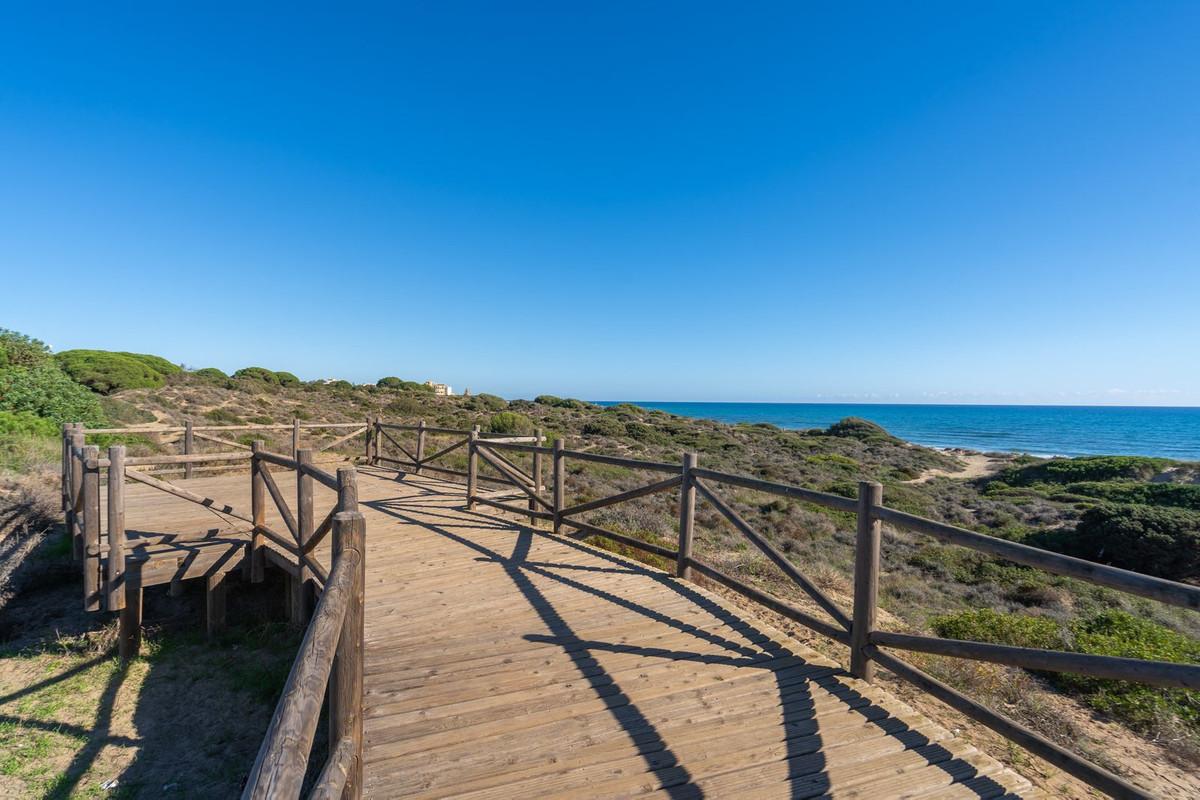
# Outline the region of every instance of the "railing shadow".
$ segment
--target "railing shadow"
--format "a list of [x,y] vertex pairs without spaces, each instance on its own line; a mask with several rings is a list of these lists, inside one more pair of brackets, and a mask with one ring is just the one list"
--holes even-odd
[[[845,681],[849,676],[842,669],[815,667],[730,609],[672,577],[564,537],[557,537],[484,513],[463,510],[461,506],[430,506],[429,499],[439,496],[462,502],[455,489],[422,489],[422,495],[365,502],[368,507],[451,540],[480,554],[476,561],[499,564],[549,629],[549,634],[526,634],[527,641],[560,645],[594,687],[609,686],[615,679],[598,666],[597,653],[620,653],[768,671],[775,678],[791,798],[811,797],[835,790],[826,771],[825,747],[811,689],[816,685],[876,729],[879,737],[895,740],[901,750],[917,754],[926,765],[943,770],[951,781],[981,797],[1013,797],[1001,783],[979,774],[977,768],[876,704]],[[687,634],[725,651],[715,654],[590,640],[580,636],[532,581],[532,576],[548,579]],[[672,797],[701,797],[704,793],[645,715],[631,702],[609,711],[638,748],[649,769]],[[705,610],[714,620],[713,628],[726,627],[754,645],[748,646],[584,582],[590,574],[637,574],[661,585]],[[538,537],[609,562],[609,566],[581,565],[529,559],[532,544]],[[516,536],[513,553],[507,557],[453,530],[482,528],[512,531]]]

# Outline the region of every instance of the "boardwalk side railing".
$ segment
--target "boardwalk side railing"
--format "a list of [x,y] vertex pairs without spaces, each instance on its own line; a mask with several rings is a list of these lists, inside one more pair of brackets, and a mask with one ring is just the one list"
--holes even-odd
[[[97,446],[84,444],[86,433],[130,433],[130,429],[87,430],[74,423],[63,428],[62,504],[67,524],[84,567],[84,608],[120,611],[119,651],[123,661],[137,654],[140,642],[141,587],[126,571],[125,482],[131,479],[250,526],[243,562],[252,582],[262,581],[267,558],[288,575],[291,619],[309,625],[243,794],[247,798],[299,797],[326,688],[329,696],[330,751],[310,798],[356,798],[361,796],[363,645],[364,626],[365,520],[359,511],[355,468],[341,467],[334,476],[313,464],[316,450],[299,448],[299,425],[293,425],[293,458],[268,451],[261,439],[248,446],[214,437],[209,439],[239,448],[232,452],[188,453],[195,430],[187,426],[184,453],[128,457],[125,445],[111,445],[103,458]],[[189,478],[194,464],[217,463],[226,468],[246,461],[250,467],[251,508],[249,512],[148,474],[137,467],[184,465]],[[315,484],[337,491],[336,504],[319,523],[315,519],[313,497]],[[296,497],[294,506],[286,500],[272,472],[272,467],[295,471]],[[270,496],[289,532],[286,536],[266,525],[266,495]],[[327,574],[313,552],[329,533],[332,537],[332,564]],[[101,476],[107,469],[107,542],[101,538]],[[369,423],[325,445],[326,450],[369,430]],[[308,621],[308,606],[319,593],[315,611]],[[219,572],[208,581],[218,583],[223,575]]]
[[329,755],[308,797],[324,800],[361,797],[362,785],[362,723],[365,557],[365,522],[361,513],[341,511],[332,517],[334,555],[330,573],[287,680],[241,797],[245,800],[267,800],[271,798],[298,798],[301,792],[326,690],[329,698]]
[[[1054,651],[889,632],[877,628],[882,522],[1019,564],[1194,610],[1200,610],[1200,588],[1031,547],[885,507],[880,483],[861,481],[855,498],[701,468],[695,453],[686,453],[678,464],[647,461],[565,448],[563,440],[556,439],[551,447],[540,446],[541,436],[517,438],[485,438],[476,430],[437,429],[467,448],[467,469],[442,471],[465,478],[468,509],[481,505],[551,523],[556,535],[570,528],[578,538],[600,536],[674,562],[677,577],[690,580],[697,573],[850,648],[850,674],[872,682],[877,664],[1076,777],[1117,798],[1145,798],[1151,795],[1013,720],[978,703],[890,652],[901,650],[989,662],[1035,670],[1131,681],[1153,686],[1200,690],[1200,665]],[[720,485],[798,500],[856,516],[856,531],[853,605],[849,612],[838,605],[718,493]],[[825,620],[723,571],[693,553],[696,500],[707,502],[786,576],[830,618]],[[578,515],[663,492],[678,493],[679,536],[676,550],[580,520]],[[569,459],[671,476],[609,496],[569,505],[566,499],[566,464]],[[481,480],[507,484],[528,500],[527,507],[481,495],[479,485]],[[409,461],[375,455],[374,462],[429,469],[420,440]],[[532,455],[532,467],[528,472],[504,456],[506,452]],[[379,430],[430,431],[423,426],[392,425],[375,421]],[[541,475],[545,460],[551,463],[551,481],[547,487]],[[492,469],[493,476],[480,475],[481,465]]]

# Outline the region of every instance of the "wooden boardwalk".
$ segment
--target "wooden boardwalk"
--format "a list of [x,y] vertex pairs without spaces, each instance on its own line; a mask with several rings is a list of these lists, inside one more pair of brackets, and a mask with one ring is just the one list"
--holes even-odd
[[[882,691],[850,677],[830,661],[703,590],[648,567],[484,512],[466,512],[461,486],[376,468],[359,468],[359,496],[367,524],[364,783],[368,797],[750,797],[975,798],[1034,796],[1026,781]],[[126,500],[129,530],[174,531],[238,539],[246,526],[152,489],[131,488]],[[244,475],[193,479],[185,485],[235,504],[247,504],[249,483]],[[314,501],[319,515],[332,506],[334,493],[318,491]]]

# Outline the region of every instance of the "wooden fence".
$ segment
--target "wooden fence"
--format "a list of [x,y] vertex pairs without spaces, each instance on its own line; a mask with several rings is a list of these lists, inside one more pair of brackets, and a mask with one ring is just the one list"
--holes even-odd
[[[330,754],[310,796],[316,798],[356,798],[361,796],[364,565],[365,561],[365,522],[358,510],[356,471],[344,466],[332,475],[313,464],[316,450],[299,448],[301,425],[266,427],[271,430],[292,428],[293,457],[268,452],[260,439],[247,446],[204,433],[206,439],[238,448],[235,452],[190,453],[198,428],[186,426],[183,454],[128,457],[125,445],[112,445],[103,458],[98,447],[84,444],[86,433],[134,433],[137,429],[86,430],[80,425],[63,426],[62,502],[67,524],[84,569],[84,601],[86,609],[120,611],[119,653],[124,661],[137,654],[140,644],[142,595],[146,562],[136,570],[127,570],[124,487],[127,480],[136,481],[246,524],[242,539],[219,540],[218,561],[198,559],[193,565],[197,574],[176,572],[174,580],[205,577],[208,621],[224,618],[223,580],[228,569],[240,563],[252,582],[262,581],[267,560],[288,574],[290,619],[298,625],[308,622],[305,636],[245,789],[245,798],[299,797],[323,699],[329,687]],[[147,474],[138,467],[183,465],[189,478],[193,464],[250,465],[251,507],[248,511]],[[337,491],[337,501],[327,515],[317,523],[313,508],[314,484]],[[294,507],[285,499],[272,472],[272,467],[295,471],[296,499]],[[332,532],[332,565],[327,573],[312,552]],[[320,449],[329,449],[367,431],[369,425],[313,425],[308,427],[356,428]],[[277,508],[288,534],[273,530],[266,522],[267,495]],[[107,537],[101,537],[101,507],[107,501]],[[219,430],[261,430],[265,426],[227,426]],[[102,474],[107,478],[106,498],[100,492]],[[314,614],[308,619],[310,604],[319,596]]]
[[[674,561],[676,576],[689,580],[697,573],[850,648],[851,674],[871,682],[877,664],[1092,786],[1119,798],[1149,798],[1150,794],[1003,715],[980,704],[893,654],[903,650],[997,663],[1034,670],[1131,681],[1154,686],[1200,690],[1200,666],[1009,646],[888,632],[876,627],[882,523],[1020,564],[1189,609],[1200,610],[1200,588],[1030,547],[885,507],[880,483],[860,482],[857,499],[701,468],[695,453],[687,453],[675,465],[566,449],[560,438],[550,447],[541,446],[541,431],[531,437],[487,437],[478,432],[381,423],[375,419],[373,440],[388,439],[408,460],[381,455],[378,446],[368,448],[368,462],[422,470],[434,468],[430,460],[458,448],[467,447],[466,470],[435,468],[440,472],[463,477],[468,508],[483,505],[551,524],[558,535],[571,528],[579,538],[598,536]],[[720,485],[790,498],[854,515],[857,521],[852,609],[844,611],[718,493]],[[724,572],[693,554],[697,499],[707,502],[830,617],[825,620]],[[581,514],[661,492],[678,493],[679,545],[676,550],[582,521]],[[614,495],[571,505],[566,500],[566,461],[597,463],[670,476]],[[484,480],[513,486],[528,503],[520,505],[480,495],[479,484]],[[454,445],[424,458],[424,438],[431,431],[456,437]],[[417,432],[415,453],[387,432]],[[503,455],[507,452],[529,454],[533,464],[528,472]],[[547,459],[552,467],[548,488],[542,473]],[[481,464],[493,469],[495,476],[480,475]]]

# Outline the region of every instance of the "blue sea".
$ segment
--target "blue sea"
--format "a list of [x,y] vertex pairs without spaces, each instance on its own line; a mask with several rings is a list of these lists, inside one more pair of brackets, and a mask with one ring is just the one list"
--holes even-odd
[[1186,460],[1200,460],[1200,407],[1030,406],[980,405],[759,403],[626,401],[642,406],[688,417],[710,419],[728,423],[769,423],[789,429],[823,428],[850,415],[877,423],[899,438],[928,446],[1066,456],[1117,454],[1157,456]]

